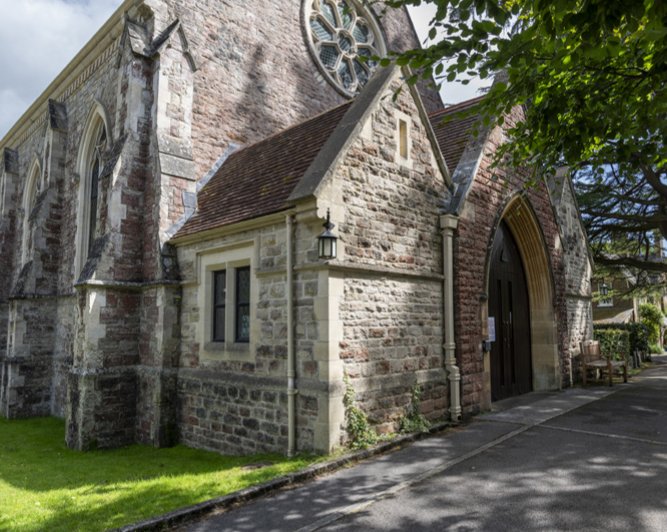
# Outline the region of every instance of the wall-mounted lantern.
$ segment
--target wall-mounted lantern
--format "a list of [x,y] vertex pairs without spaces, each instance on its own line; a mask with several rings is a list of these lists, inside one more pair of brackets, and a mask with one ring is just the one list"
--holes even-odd
[[603,281],[599,288],[601,297],[605,297],[608,296],[609,292],[609,286]]
[[336,258],[337,250],[337,237],[332,232],[335,226],[330,220],[330,211],[327,209],[327,218],[323,226],[325,230],[318,236],[318,252],[320,259],[328,260]]

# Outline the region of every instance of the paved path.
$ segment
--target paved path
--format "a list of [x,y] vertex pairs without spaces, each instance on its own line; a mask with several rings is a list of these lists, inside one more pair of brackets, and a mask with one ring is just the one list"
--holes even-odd
[[449,530],[529,531],[534,530],[667,531],[667,359],[656,357],[660,365],[631,380],[631,384],[604,388],[573,389],[558,393],[532,394],[498,404],[499,411],[477,417],[471,424],[421,441],[406,448],[329,475],[294,490],[285,491],[179,529],[191,531],[313,531],[380,530],[384,531]]

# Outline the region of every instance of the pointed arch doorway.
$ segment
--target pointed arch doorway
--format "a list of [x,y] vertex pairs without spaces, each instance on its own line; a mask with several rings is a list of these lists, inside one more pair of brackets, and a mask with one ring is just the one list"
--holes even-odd
[[[519,357],[528,355],[529,384],[524,383],[519,387],[509,387],[499,393],[492,389],[493,372],[498,370],[491,367],[498,361],[493,350],[498,348],[497,344],[503,341],[496,333],[496,342],[492,342],[491,351],[484,355],[485,380],[483,385],[486,404],[490,407],[492,401],[527,391],[539,391],[556,390],[562,387],[558,328],[556,319],[555,288],[552,275],[549,248],[558,249],[561,245],[559,240],[546,241],[536,214],[524,195],[517,194],[509,200],[499,217],[498,228],[493,234],[486,263],[487,295],[482,310],[484,318],[483,329],[488,339],[492,333],[487,326],[486,317],[494,317],[498,307],[497,299],[491,302],[493,286],[498,286],[494,257],[499,257],[495,242],[497,233],[502,230],[502,239],[506,242],[509,235],[513,244],[508,252],[515,256],[511,260],[521,264],[527,295],[525,305],[512,301],[512,324],[520,323],[525,326],[518,333],[516,329],[511,329],[514,341],[519,335],[522,342],[527,342],[529,346],[518,346]],[[516,309],[528,311],[527,317],[516,316]],[[502,329],[502,318],[497,328]]]
[[503,221],[499,226],[494,239],[491,256],[491,265],[489,279],[489,299],[488,306],[489,316],[494,323],[495,339],[491,345],[491,399],[494,401],[530,392],[532,387],[531,336],[529,299],[525,272],[518,247],[507,224]]

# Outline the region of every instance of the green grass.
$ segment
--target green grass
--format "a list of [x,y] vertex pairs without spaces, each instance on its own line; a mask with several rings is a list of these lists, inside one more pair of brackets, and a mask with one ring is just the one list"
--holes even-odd
[[[167,449],[155,449],[138,445],[114,450],[101,450],[82,453],[67,449],[63,442],[65,430],[62,420],[50,418],[12,421],[0,419],[0,530],[43,531],[102,530],[117,527],[235,491],[305,467],[315,461],[315,457],[297,457],[291,460],[279,455],[256,455],[248,457],[230,457],[180,446]],[[253,464],[268,464],[263,467],[252,468]]]

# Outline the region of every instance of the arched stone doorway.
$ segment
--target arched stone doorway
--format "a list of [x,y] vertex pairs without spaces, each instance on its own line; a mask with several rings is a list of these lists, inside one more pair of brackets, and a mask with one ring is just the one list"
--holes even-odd
[[506,223],[503,220],[497,229],[492,249],[489,282],[489,294],[488,307],[489,317],[494,333],[490,356],[491,372],[491,390],[492,402],[532,391],[531,349],[530,338],[530,317],[527,285],[522,260],[516,243]]
[[[533,210],[524,197],[519,194],[510,201],[500,217],[494,237],[494,242],[498,231],[506,231],[510,236],[518,253],[523,271],[527,291],[529,332],[529,360],[531,380],[529,388],[524,385],[515,389],[515,394],[532,390],[536,391],[553,390],[561,387],[558,351],[558,339],[554,303],[554,287],[548,252],[539,223]],[[487,261],[487,292],[491,297],[491,284],[496,276],[492,272],[494,258],[492,249]],[[488,377],[487,388],[490,398],[497,399],[496,394],[492,394],[492,375],[493,367],[489,356],[485,364]],[[486,316],[493,316],[498,310],[491,307],[491,299],[487,303]],[[526,350],[525,346],[519,349]]]

